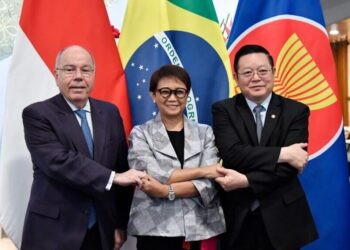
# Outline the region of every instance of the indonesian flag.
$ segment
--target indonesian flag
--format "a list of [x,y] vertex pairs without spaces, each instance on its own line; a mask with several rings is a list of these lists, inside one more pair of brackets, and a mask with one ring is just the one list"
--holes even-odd
[[53,73],[56,55],[63,48],[73,44],[80,45],[91,51],[95,58],[96,64],[96,72],[95,85],[92,96],[112,102],[118,106],[122,115],[127,134],[131,128],[131,124],[125,79],[116,45],[103,0],[24,0],[18,33],[8,78],[6,95],[3,137],[0,160],[0,223],[5,231],[18,247],[20,246],[23,225],[32,179],[32,165],[29,153],[25,144],[21,114],[24,107],[32,103],[46,99],[58,93]]

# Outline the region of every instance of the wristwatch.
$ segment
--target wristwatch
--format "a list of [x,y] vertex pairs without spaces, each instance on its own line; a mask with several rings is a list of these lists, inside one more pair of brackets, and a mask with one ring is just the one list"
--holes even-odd
[[168,185],[168,199],[171,201],[175,199],[176,198],[175,193],[173,189],[172,185]]

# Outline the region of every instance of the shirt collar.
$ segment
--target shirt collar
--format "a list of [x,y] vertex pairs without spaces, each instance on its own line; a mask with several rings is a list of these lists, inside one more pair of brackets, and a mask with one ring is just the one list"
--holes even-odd
[[[72,110],[73,112],[79,109],[80,108],[78,108],[68,100],[64,97],[65,100],[69,106]],[[91,108],[89,100],[89,98],[86,104],[82,109],[90,113],[91,113]]]
[[[272,93],[270,93],[267,97],[260,105],[263,106],[265,111],[267,110],[272,97]],[[254,102],[245,97],[245,98],[250,110],[253,112],[253,110],[257,105],[258,104]]]

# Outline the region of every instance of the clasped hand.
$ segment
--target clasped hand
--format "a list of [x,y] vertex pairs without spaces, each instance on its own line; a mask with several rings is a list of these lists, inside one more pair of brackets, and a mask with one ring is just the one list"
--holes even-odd
[[161,183],[150,175],[146,175],[146,176],[141,178],[141,182],[143,183],[139,186],[140,189],[148,195],[153,197],[162,198],[166,197],[168,193],[168,186],[164,184]]
[[116,173],[114,177],[113,183],[116,184],[123,186],[134,185],[136,185],[140,187],[142,184],[142,183],[141,179],[147,176],[147,175],[145,172],[133,169],[131,169],[127,171],[122,173]]

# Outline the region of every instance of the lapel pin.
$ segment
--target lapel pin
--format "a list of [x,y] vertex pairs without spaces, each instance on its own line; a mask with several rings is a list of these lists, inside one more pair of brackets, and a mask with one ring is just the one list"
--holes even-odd
[[275,119],[276,117],[275,113],[274,115],[273,113],[271,116],[272,119]]

